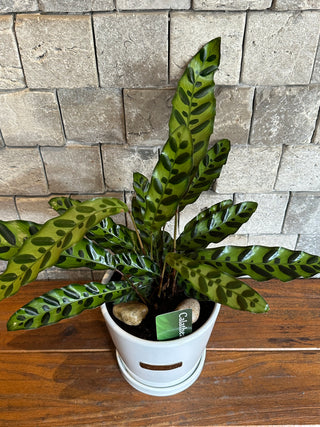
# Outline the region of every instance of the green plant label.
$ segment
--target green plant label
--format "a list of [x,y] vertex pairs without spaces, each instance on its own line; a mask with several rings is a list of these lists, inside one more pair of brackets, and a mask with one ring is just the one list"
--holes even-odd
[[192,309],[184,309],[163,314],[156,316],[156,324],[157,340],[166,340],[183,337],[191,333],[192,331]]

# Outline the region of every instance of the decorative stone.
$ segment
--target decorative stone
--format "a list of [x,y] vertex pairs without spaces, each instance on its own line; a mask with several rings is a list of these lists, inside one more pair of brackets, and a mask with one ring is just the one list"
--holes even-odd
[[275,87],[257,88],[251,136],[250,141],[251,144],[268,144],[272,145],[283,144],[289,145],[310,144],[318,114],[320,99],[320,88],[316,86],[290,86],[288,87]]
[[55,94],[52,92],[47,92],[23,90],[18,92],[0,93],[0,100],[1,107],[0,112],[0,126],[6,146],[35,146],[39,145],[54,146],[60,146],[65,143],[58,106]]
[[74,12],[78,12],[85,13],[83,12],[102,11],[110,11],[114,9],[114,4],[113,0],[41,0],[40,4],[42,12],[66,12],[70,13]]
[[90,146],[73,145],[65,147],[42,147],[41,151],[45,166],[49,187],[50,193],[77,193],[80,191],[84,193],[100,193],[104,191],[103,177],[100,156],[99,147],[95,146]]
[[193,5],[193,10],[243,10],[252,9],[257,10],[266,9],[270,7],[272,3],[272,0],[194,0]]
[[[25,85],[22,68],[20,62],[17,46],[13,30],[13,17],[8,15],[8,16],[0,16],[0,89],[15,89],[25,87]],[[1,1],[0,3],[0,10],[1,8]]]
[[288,12],[274,12],[266,11],[264,12],[249,12],[247,21],[245,47],[244,51],[243,62],[242,83],[246,84],[261,85],[280,85],[309,84],[313,68],[318,41],[320,22],[318,11]]
[[148,312],[148,308],[145,304],[137,302],[128,302],[126,303],[121,303],[113,306],[113,313],[116,318],[126,324],[132,326],[138,326],[146,316]]
[[117,8],[120,10],[136,10],[143,9],[145,10],[150,9],[154,10],[169,9],[189,9],[191,1],[189,0],[117,0]]
[[17,15],[15,27],[24,70],[28,87],[33,88],[53,88],[92,87],[98,86],[98,81],[91,24],[91,19],[89,15],[26,15]]
[[125,13],[97,14],[93,16],[100,79],[102,87],[133,87],[160,86],[167,83],[167,71],[168,45],[167,41],[168,31],[168,17],[166,12],[148,13]]
[[215,141],[226,138],[230,140],[232,144],[247,144],[251,122],[254,88],[242,87],[217,87],[215,91],[216,101],[216,115],[214,127],[214,132],[212,138]]
[[58,91],[58,95],[67,139],[81,142],[96,143],[107,143],[124,142],[124,127],[122,98],[121,91],[117,89],[87,88],[79,88],[75,89],[62,89]]
[[176,310],[192,309],[192,323],[193,324],[198,320],[200,313],[200,305],[199,301],[193,298],[189,298],[184,300],[177,306]]
[[175,92],[173,89],[133,89],[124,91],[124,99],[126,122],[127,140],[130,145],[141,145],[145,144],[149,145],[162,144],[168,139],[168,122],[170,117],[172,105],[171,103]]
[[221,36],[221,61],[219,69],[215,76],[215,80],[217,84],[231,85],[239,83],[239,78],[241,65],[242,47],[246,15],[244,12],[236,12],[229,14],[216,12],[214,13],[174,12],[171,16],[171,22],[170,29],[171,33],[170,46],[170,76],[171,82],[175,82],[180,78],[187,63],[197,52],[201,47],[211,39]]
[[243,192],[244,193],[255,193],[272,192],[277,174],[282,150],[281,146],[271,147],[273,146],[256,146],[234,145],[228,157],[228,162],[223,168],[220,177],[217,181],[216,190],[219,193]]
[[320,171],[319,167],[320,157],[320,145],[309,144],[302,146],[285,146],[282,157],[275,187],[276,190],[281,191],[320,191]]
[[132,176],[133,172],[138,171],[146,176],[150,176],[158,158],[157,147],[151,148],[129,148],[118,145],[104,144],[101,147],[105,179],[107,189],[113,191],[132,190]]

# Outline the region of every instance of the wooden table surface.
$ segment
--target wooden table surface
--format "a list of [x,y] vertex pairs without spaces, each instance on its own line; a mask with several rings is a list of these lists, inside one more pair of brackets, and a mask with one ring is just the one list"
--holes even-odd
[[[271,308],[270,313],[257,315],[236,311],[222,307],[207,349],[206,364],[198,381],[187,390],[172,397],[152,397],[136,391],[123,380],[116,364],[114,347],[109,336],[99,309],[87,311],[75,318],[64,321],[56,325],[26,332],[6,332],[6,321],[13,312],[32,298],[52,288],[53,282],[35,282],[24,287],[19,294],[0,303],[0,426],[119,426],[203,426],[226,425],[293,425],[320,424],[320,279],[312,279],[281,283],[275,280],[263,283],[254,283],[254,287],[266,298]],[[66,282],[56,281],[54,287],[61,287]]]

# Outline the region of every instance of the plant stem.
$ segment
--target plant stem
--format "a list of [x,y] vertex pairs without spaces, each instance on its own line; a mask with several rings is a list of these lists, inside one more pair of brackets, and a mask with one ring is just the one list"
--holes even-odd
[[162,290],[164,277],[165,273],[166,263],[165,261],[162,269],[160,283],[159,287],[158,296],[160,298]]
[[137,227],[131,211],[129,210],[128,212],[132,221],[139,243],[141,249],[144,255],[146,255],[146,253],[141,239],[140,234]]
[[173,248],[173,252],[176,252],[176,244],[178,228],[179,212],[179,205],[175,213],[174,228],[174,233]]

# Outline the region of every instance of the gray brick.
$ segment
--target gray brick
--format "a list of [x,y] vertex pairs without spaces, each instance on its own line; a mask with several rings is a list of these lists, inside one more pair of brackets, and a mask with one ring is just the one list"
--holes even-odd
[[296,249],[304,251],[310,254],[320,254],[320,243],[319,234],[303,234],[299,236]]
[[51,267],[50,269],[46,270],[47,274],[48,280],[67,280],[78,281],[83,280],[92,281],[92,272],[91,270],[87,268],[67,269],[60,269],[56,267]]
[[100,193],[104,191],[100,155],[98,146],[75,146],[64,147],[44,147],[41,149],[47,174],[50,192],[57,193],[72,193],[76,192],[89,193]]
[[18,214],[15,205],[13,197],[1,197],[0,199],[1,213],[1,217],[0,219],[5,221],[19,219]]
[[5,195],[36,195],[47,194],[47,185],[39,152],[37,148],[2,148],[0,151],[0,194]]
[[275,0],[274,10],[294,10],[313,9],[320,9],[320,5],[319,0]]
[[151,9],[155,10],[168,9],[173,9],[177,10],[182,9],[189,9],[191,5],[191,0],[117,0],[117,8],[120,10],[133,10],[146,9],[144,10]]
[[4,14],[4,13],[17,12],[33,12],[38,11],[38,4],[37,0],[0,0],[0,12]]
[[141,144],[139,145],[161,144],[168,138],[168,123],[171,112],[171,103],[175,90],[173,89],[151,89],[145,90],[133,89],[124,91],[124,98],[126,122],[127,139],[129,144]]
[[81,89],[63,89],[59,90],[59,98],[65,129],[67,139],[74,140],[81,142],[99,142],[103,143],[108,142],[124,142],[124,123],[121,91],[116,89],[109,89],[83,88]]
[[320,25],[320,17],[319,13],[315,11],[293,12],[268,12],[250,12],[248,15],[243,63],[242,81],[246,84],[263,85],[273,85],[308,84],[310,80],[318,41]]
[[114,4],[113,0],[40,0],[41,11],[46,12],[80,12],[103,11],[109,11],[114,9]]
[[305,144],[310,143],[316,123],[320,101],[320,87],[315,86],[311,87],[305,86],[297,87],[278,87],[258,88],[256,95],[251,138],[250,141],[253,144],[257,143],[270,144],[288,144],[292,145],[297,144]]
[[317,234],[319,241],[320,227],[320,223],[319,219],[320,211],[320,194],[300,193],[293,193],[289,203],[284,226],[284,233],[288,234],[293,233],[304,234],[308,235]]
[[55,93],[51,92],[43,92],[24,90],[24,91],[5,93],[0,93],[0,126],[5,143],[9,146],[62,145],[65,143],[63,134],[58,106]]
[[47,88],[64,87],[69,88],[86,86],[91,87],[98,84],[90,16],[70,15],[65,16],[61,15],[18,15],[16,22],[16,31],[23,65],[28,86],[34,88]]
[[251,146],[232,146],[227,163],[222,170],[221,177],[217,180],[216,191],[220,193],[241,192],[246,192],[255,193],[272,191],[273,189],[281,154],[281,147]]
[[235,246],[247,246],[248,244],[248,237],[247,235],[237,234],[232,234],[234,235],[230,235],[223,240],[222,242],[215,244],[211,244],[207,247],[212,248],[224,246],[230,245]]
[[[319,44],[315,60],[314,66],[311,83],[320,83],[320,42]],[[319,4],[320,6],[320,3]]]
[[215,92],[217,101],[216,108],[216,114],[213,137],[216,140],[227,138],[234,144],[247,144],[251,121],[252,109],[252,105],[254,90],[253,88],[237,87],[218,87]]
[[167,54],[168,20],[167,13],[162,12],[155,14],[156,13],[122,14],[118,13],[110,14],[100,14],[94,15],[94,23],[97,51],[98,62],[101,85],[111,87],[132,87],[159,86],[167,83]]
[[198,10],[246,10],[250,9],[257,10],[266,9],[270,7],[272,3],[272,0],[194,0],[193,5],[193,9]]
[[320,171],[319,167],[320,161],[320,145],[310,145],[306,146],[292,146],[284,147],[284,149],[281,161],[278,175],[275,187],[276,190],[285,191],[320,191]]
[[17,208],[21,219],[23,220],[32,221],[38,223],[43,223],[52,218],[58,215],[49,205],[49,201],[53,196],[47,197],[17,197],[16,202]]
[[26,87],[25,86],[24,78],[14,34],[13,29],[13,17],[9,15],[7,16],[0,16],[0,89],[13,89]]
[[217,84],[233,85],[238,83],[240,70],[245,19],[245,13],[238,13],[226,14],[222,12],[210,13],[188,13],[176,12],[172,14],[171,22],[170,61],[170,77],[172,81],[176,81],[180,78],[185,67],[191,58],[201,47],[212,39],[221,36],[221,59],[220,68],[216,75],[215,80]]
[[242,226],[239,230],[241,234],[272,234],[281,233],[283,223],[286,209],[288,203],[289,197],[287,193],[272,193],[268,194],[235,194],[235,203],[239,203],[245,201],[254,201],[258,203],[258,207],[247,223]]
[[103,145],[102,148],[102,153],[104,168],[105,179],[108,190],[118,191],[127,190],[132,190],[133,172],[139,172],[150,178],[153,169],[157,161],[157,147],[152,148],[138,149],[133,147],[129,148],[121,146]]
[[275,234],[271,234],[267,235],[249,235],[248,240],[248,245],[256,245],[272,247],[284,247],[288,249],[295,250],[298,237],[297,235]]

